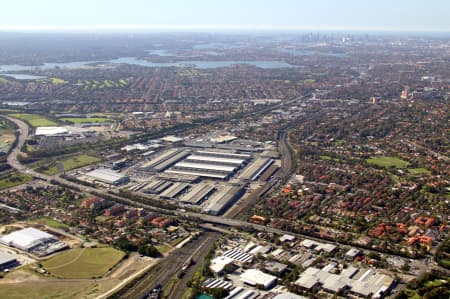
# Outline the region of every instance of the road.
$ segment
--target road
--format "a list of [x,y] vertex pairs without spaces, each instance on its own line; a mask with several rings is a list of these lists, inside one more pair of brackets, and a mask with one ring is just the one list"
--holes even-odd
[[[45,181],[59,184],[75,190],[102,197],[110,198],[118,202],[132,206],[144,208],[151,211],[156,211],[164,214],[186,219],[200,223],[210,223],[216,225],[220,225],[237,228],[238,230],[247,229],[263,232],[268,232],[280,235],[287,234],[293,235],[299,238],[306,238],[322,242],[342,245],[337,242],[333,242],[305,235],[265,226],[251,223],[234,218],[207,215],[193,212],[180,211],[175,209],[168,209],[156,207],[148,204],[129,199],[121,194],[112,194],[108,191],[103,189],[90,187],[69,181],[58,176],[59,175],[51,176],[45,175],[28,168],[20,163],[17,158],[20,153],[20,149],[28,136],[28,126],[22,121],[12,118],[6,117],[15,123],[19,128],[20,135],[15,147],[10,153],[7,158],[8,164],[20,172],[28,174]],[[175,274],[177,267],[183,262],[179,259],[187,256],[181,251],[181,257],[168,259],[157,267],[158,271],[155,275],[155,278],[148,281],[160,281],[164,282]],[[282,174],[284,179],[292,172],[293,166],[291,162],[292,149],[289,146],[287,139],[287,129],[280,132],[280,150],[284,158],[282,164],[286,169]],[[354,245],[351,246],[368,252],[370,250]],[[236,217],[240,212],[230,216]],[[193,246],[188,244],[187,250]],[[441,267],[432,267],[439,269]],[[190,244],[197,244],[195,242]],[[170,274],[163,274],[166,272]],[[395,255],[390,256],[397,257]]]
[[[23,144],[27,137],[28,132],[27,125],[23,122],[13,118],[8,118],[17,124],[21,130],[21,135],[17,144],[8,157],[8,162],[10,166],[21,172],[29,174],[37,178],[50,182],[52,181],[56,183],[78,191],[102,197],[106,197],[121,203],[132,206],[144,208],[151,211],[155,211],[164,214],[186,219],[200,223],[209,223],[217,225],[221,225],[240,229],[244,228],[262,232],[268,232],[280,235],[287,234],[293,235],[302,238],[306,238],[329,243],[337,244],[337,242],[333,242],[305,235],[282,230],[237,219],[230,218],[222,216],[216,216],[186,211],[181,211],[174,209],[168,209],[156,207],[151,205],[127,198],[118,193],[112,195],[109,191],[99,188],[94,188],[69,181],[58,176],[50,176],[39,173],[23,165],[17,160],[17,156],[20,152],[20,148]],[[365,248],[352,245],[353,247],[368,251]],[[284,137],[282,140],[286,140]]]

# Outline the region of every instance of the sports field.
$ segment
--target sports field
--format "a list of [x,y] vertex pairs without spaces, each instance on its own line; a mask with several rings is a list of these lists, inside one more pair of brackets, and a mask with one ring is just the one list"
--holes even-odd
[[404,168],[409,167],[410,163],[406,161],[396,157],[390,156],[379,156],[377,157],[373,157],[366,160],[367,163],[375,165],[382,167],[387,167]]
[[31,126],[35,127],[56,126],[57,124],[43,116],[34,114],[22,113],[16,113],[12,114],[8,114],[9,116],[23,120],[28,122]]
[[100,277],[107,273],[107,272],[124,258],[125,253],[110,247],[104,248],[78,248],[69,250],[58,255],[48,260],[41,262],[42,266],[53,275],[62,278],[91,278]]

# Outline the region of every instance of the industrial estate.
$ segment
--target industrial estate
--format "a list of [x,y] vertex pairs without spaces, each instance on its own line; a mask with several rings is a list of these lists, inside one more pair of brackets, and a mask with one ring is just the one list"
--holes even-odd
[[445,35],[433,36],[361,34],[319,34],[291,32],[281,34],[200,34],[84,35],[35,37],[36,49],[26,53],[18,46],[25,37],[0,34],[0,273],[0,298],[152,298],[195,299],[410,298],[450,298],[450,246],[448,225],[450,221],[449,38]]

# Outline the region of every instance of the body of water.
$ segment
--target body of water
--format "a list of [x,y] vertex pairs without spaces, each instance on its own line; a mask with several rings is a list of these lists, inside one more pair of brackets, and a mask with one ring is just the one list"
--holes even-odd
[[95,67],[95,64],[123,64],[138,65],[148,67],[186,67],[188,66],[200,69],[227,67],[232,65],[241,64],[247,64],[266,69],[279,68],[286,68],[294,66],[282,61],[225,61],[221,60],[215,61],[188,61],[166,62],[153,62],[133,57],[122,57],[117,59],[113,59],[108,61],[84,61],[61,63],[45,63],[39,66],[7,65],[0,65],[0,75],[10,76],[20,80],[40,79],[43,76],[33,76],[37,78],[27,78],[23,76],[30,76],[32,75],[10,74],[1,74],[1,72],[39,71],[39,70],[62,69],[78,69],[82,68]]
[[334,52],[322,52],[314,50],[293,49],[291,49],[293,48],[281,48],[283,49],[278,49],[282,52],[290,54],[296,56],[306,56],[319,55],[336,57],[341,58],[346,57],[348,56],[344,53]]
[[6,74],[0,73],[1,76],[4,76],[13,78],[17,80],[34,80],[48,78],[45,76],[40,76],[25,74]]

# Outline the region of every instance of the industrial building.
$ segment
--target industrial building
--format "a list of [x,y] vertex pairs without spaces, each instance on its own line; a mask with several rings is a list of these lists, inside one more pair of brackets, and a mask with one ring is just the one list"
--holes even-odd
[[118,185],[126,183],[129,181],[129,177],[116,171],[110,169],[104,168],[100,168],[89,172],[85,174],[88,178],[93,180],[112,185]]
[[225,187],[221,190],[215,194],[209,199],[208,204],[204,209],[205,212],[212,215],[221,215],[227,210],[245,193],[244,189],[238,186],[234,186],[230,185]]
[[253,255],[250,254],[240,250],[241,249],[233,248],[235,249],[231,249],[223,253],[223,256],[231,258],[234,262],[242,264],[247,263],[251,263],[253,260]]
[[261,157],[257,159],[246,168],[239,177],[240,179],[253,181],[257,179],[274,163],[274,159],[263,157]]
[[204,201],[213,193],[217,190],[216,189],[213,185],[209,184],[202,183],[195,185],[189,192],[184,194],[180,197],[180,201],[181,201],[188,204],[197,205],[201,204]]
[[20,249],[25,251],[29,251],[33,248],[43,243],[45,243],[51,240],[57,240],[56,237],[52,235],[34,228],[30,227],[31,228],[27,228],[13,232],[0,238],[0,242],[6,245]]
[[265,291],[266,290],[276,285],[277,279],[277,277],[265,273],[259,270],[255,269],[249,269],[244,272],[244,273],[240,275],[240,277],[243,282],[252,286],[262,287]]
[[243,164],[246,160],[244,159],[231,158],[221,157],[216,157],[206,156],[194,154],[190,156],[185,159],[186,162],[197,163],[206,163],[204,164],[212,163],[220,165],[239,166]]
[[12,255],[9,254],[2,251],[0,251],[0,271],[1,271],[15,267],[19,265],[19,263],[16,258]]
[[[229,152],[211,151],[206,151],[200,150],[190,154],[186,151],[183,152],[186,153],[178,158],[175,165],[175,163],[171,163],[172,167],[164,172],[164,173],[183,175],[187,175],[213,179],[226,179],[233,175],[240,168],[244,166],[251,157],[251,155],[245,154],[238,154]],[[173,151],[177,151],[172,149],[172,155],[174,155]],[[184,157],[185,159],[181,161]]]
[[69,131],[64,127],[37,127],[35,133],[36,136],[54,136],[65,135],[69,134]]
[[24,251],[30,252],[38,256],[45,256],[57,251],[64,249],[68,247],[68,245],[64,243],[59,241],[56,237],[52,235],[37,229],[31,227],[13,232],[0,238],[0,243],[4,244],[8,246],[14,247]]
[[168,188],[163,192],[160,195],[161,197],[166,198],[173,199],[189,187],[189,184],[187,183],[175,182]]
[[310,290],[314,288],[321,288],[331,293],[337,293],[346,290],[358,296],[366,298],[381,298],[383,293],[387,292],[392,288],[394,281],[392,277],[375,271],[371,269],[361,273],[360,277],[355,277],[354,274],[357,269],[353,269],[348,273],[333,274],[328,272],[325,268],[321,270],[321,269],[310,267],[303,272],[295,283],[298,286],[304,289]]
[[146,162],[140,167],[141,169],[152,170],[159,172],[163,171],[179,161],[189,155],[189,152],[181,149],[171,149],[161,154],[159,154],[151,160],[147,162]]

